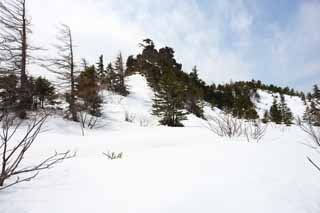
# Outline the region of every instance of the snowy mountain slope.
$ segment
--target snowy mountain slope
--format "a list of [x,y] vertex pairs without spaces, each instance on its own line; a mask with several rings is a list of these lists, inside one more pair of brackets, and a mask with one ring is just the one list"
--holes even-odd
[[[259,90],[257,91],[260,98],[259,100],[254,100],[258,114],[259,114],[260,118],[262,118],[266,110],[270,110],[270,108],[272,105],[274,98],[276,99],[279,104],[280,102],[280,94],[278,93],[272,93],[268,91]],[[284,95],[286,103],[291,110],[295,118],[302,117],[306,109],[306,107],[300,97],[294,96]]]
[[[219,137],[204,127],[205,121],[190,114],[184,128],[171,128],[156,125],[158,118],[151,115],[153,93],[142,76],[136,75],[127,78],[131,95],[124,97],[105,92],[106,101],[104,111],[106,118],[101,128],[94,130],[85,130],[85,136],[81,136],[79,124],[64,120],[58,116],[51,117],[46,124],[46,131],[41,134],[25,159],[26,164],[37,162],[55,151],[73,150],[77,152],[76,158],[68,160],[47,171],[43,171],[35,180],[21,184],[0,192],[0,213],[85,213],[89,212],[96,213],[104,212],[121,213],[155,213],[159,212],[176,213],[212,212],[227,213],[233,212],[244,213],[318,213],[320,209],[319,199],[320,193],[320,174],[307,160],[306,156],[312,157],[316,162],[320,162],[320,155],[314,150],[305,145],[311,143],[303,132],[296,126],[269,125],[265,136],[260,143],[248,143],[245,138],[225,138]],[[256,104],[262,112],[272,104],[272,95],[259,92],[262,101]],[[109,161],[101,152],[123,152],[123,159]],[[297,110],[291,109],[298,115],[301,109],[295,105],[299,101],[292,97],[292,101],[288,100],[289,107],[294,106]],[[213,116],[220,112],[206,105],[204,114]],[[127,116],[131,122],[125,121]],[[24,130],[20,129],[19,134]]]

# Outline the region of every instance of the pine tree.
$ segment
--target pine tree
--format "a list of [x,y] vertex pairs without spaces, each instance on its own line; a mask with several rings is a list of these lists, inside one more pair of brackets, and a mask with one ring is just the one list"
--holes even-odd
[[91,115],[98,117],[102,115],[101,109],[103,100],[99,93],[99,87],[98,83],[97,74],[94,66],[91,66],[81,73],[78,79],[77,90],[77,95],[81,102],[82,103],[78,103],[79,109],[88,113]]
[[0,109],[4,111],[13,110],[15,109],[17,105],[18,93],[18,78],[16,75],[12,74],[11,74],[7,76],[1,76],[0,79]]
[[106,72],[104,66],[104,61],[103,56],[102,54],[99,58],[99,61],[97,63],[97,75],[101,82],[102,81],[104,80],[106,76]]
[[46,79],[47,78],[37,77],[39,78],[35,79],[34,86],[34,95],[36,99],[35,102],[36,110],[39,102],[41,108],[44,108],[44,104],[46,100],[52,104],[53,103],[55,98],[56,98],[55,91],[55,89],[51,82]]
[[317,85],[314,85],[313,89],[313,93],[311,94],[310,95],[310,100],[309,98],[310,104],[310,106],[306,112],[308,118],[312,124],[316,126],[320,126],[320,91]]
[[198,117],[202,118],[204,117],[203,112],[204,114],[203,108],[204,104],[203,99],[203,92],[202,88],[200,88],[199,84],[201,84],[201,81],[198,75],[198,71],[196,66],[195,66],[192,71],[189,75],[190,81],[188,82],[187,89],[185,95],[185,99],[186,107],[187,111],[194,114]]
[[271,121],[277,123],[277,124],[281,124],[282,122],[282,118],[281,109],[280,111],[279,106],[276,99],[274,99],[273,103],[270,109],[270,117]]
[[129,93],[127,89],[127,87],[125,83],[125,70],[123,61],[122,54],[120,53],[117,58],[115,62],[114,68],[115,74],[113,77],[112,82],[115,93],[116,92],[123,96],[127,96]]
[[268,123],[270,120],[270,115],[267,109],[264,113],[264,115],[262,121],[264,123]]
[[165,125],[176,127],[183,126],[181,122],[186,119],[186,114],[188,113],[183,112],[184,106],[182,94],[184,93],[182,85],[176,79],[176,77],[172,71],[164,73],[160,80],[159,84],[159,88],[156,92],[153,107],[153,114],[161,117],[160,124]]
[[280,110],[281,112],[282,122],[287,125],[291,125],[293,122],[293,116],[291,111],[289,107],[287,106],[284,95],[281,95]]

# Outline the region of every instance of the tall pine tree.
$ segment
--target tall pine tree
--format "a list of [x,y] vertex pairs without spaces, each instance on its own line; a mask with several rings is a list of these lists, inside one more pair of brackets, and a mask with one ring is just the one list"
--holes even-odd
[[160,123],[168,126],[179,127],[184,125],[180,122],[186,119],[186,114],[188,113],[183,112],[184,106],[183,97],[182,95],[184,91],[181,83],[176,80],[176,76],[172,71],[168,71],[163,74],[159,82],[158,89],[155,94],[155,97],[153,107],[153,114],[158,116],[161,118]]
[[116,92],[123,96],[127,96],[129,93],[127,87],[125,83],[125,71],[123,59],[121,52],[116,59],[114,67],[115,75],[112,77],[114,77],[112,81],[114,90]]

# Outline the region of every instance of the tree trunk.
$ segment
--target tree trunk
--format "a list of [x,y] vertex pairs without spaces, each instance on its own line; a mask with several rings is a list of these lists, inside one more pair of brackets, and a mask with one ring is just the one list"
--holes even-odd
[[75,86],[74,69],[74,63],[73,48],[73,44],[71,31],[69,28],[69,36],[70,42],[69,40],[70,48],[70,68],[71,87],[70,100],[70,110],[73,122],[74,121],[78,121],[77,113],[75,105]]
[[23,1],[23,5],[22,18],[23,22],[22,23],[22,32],[21,34],[22,38],[21,43],[22,41],[21,51],[20,78],[20,94],[19,113],[19,117],[21,118],[25,118],[26,110],[28,107],[29,97],[28,84],[28,80],[26,72],[26,66],[27,60],[26,62],[27,54],[27,31],[26,26],[27,28],[26,18],[25,1]]

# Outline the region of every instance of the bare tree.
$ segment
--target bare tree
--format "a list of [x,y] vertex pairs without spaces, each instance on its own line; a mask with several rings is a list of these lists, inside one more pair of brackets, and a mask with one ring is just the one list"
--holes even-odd
[[49,65],[45,66],[47,69],[58,75],[58,79],[62,82],[60,85],[69,89],[69,94],[68,92],[67,100],[69,104],[69,109],[71,116],[72,121],[78,121],[76,105],[76,78],[78,73],[75,68],[76,68],[74,57],[74,47],[72,33],[70,27],[66,25],[62,24],[59,30],[59,33],[57,37],[58,42],[55,46],[59,55],[55,59],[50,59]]
[[26,4],[26,0],[1,0],[0,5],[0,73],[3,74],[13,73],[18,74],[20,79],[19,98],[20,99],[19,104],[20,116],[25,113],[26,108],[28,108],[29,97],[30,97],[28,88],[27,65],[31,62],[35,62],[36,58],[31,53],[35,51],[41,49],[31,45],[29,41],[29,36],[32,32],[30,26],[31,26],[30,19],[27,15]]
[[[311,120],[304,122],[299,118],[297,121],[297,123],[302,131],[306,133],[309,137],[312,140],[313,144],[312,148],[317,149],[319,149],[320,147],[320,127],[313,126]],[[315,163],[310,157],[307,157],[309,161],[314,167],[320,171],[320,166]]]
[[[44,124],[48,116],[46,114],[40,117],[36,116],[32,120],[28,121],[28,123],[26,131],[21,138],[16,135],[20,127],[25,127],[21,124],[27,122],[16,118],[8,113],[4,113],[1,117],[1,121],[2,127],[0,131],[0,178],[0,190],[7,188],[22,182],[29,181],[36,177],[42,169],[43,170],[49,169],[66,159],[74,157],[74,154],[72,154],[68,151],[61,153],[56,152],[52,155],[41,161],[35,165],[27,166],[24,164],[25,155],[30,149],[34,143]],[[16,176],[16,180],[11,182],[5,186],[5,181]]]

